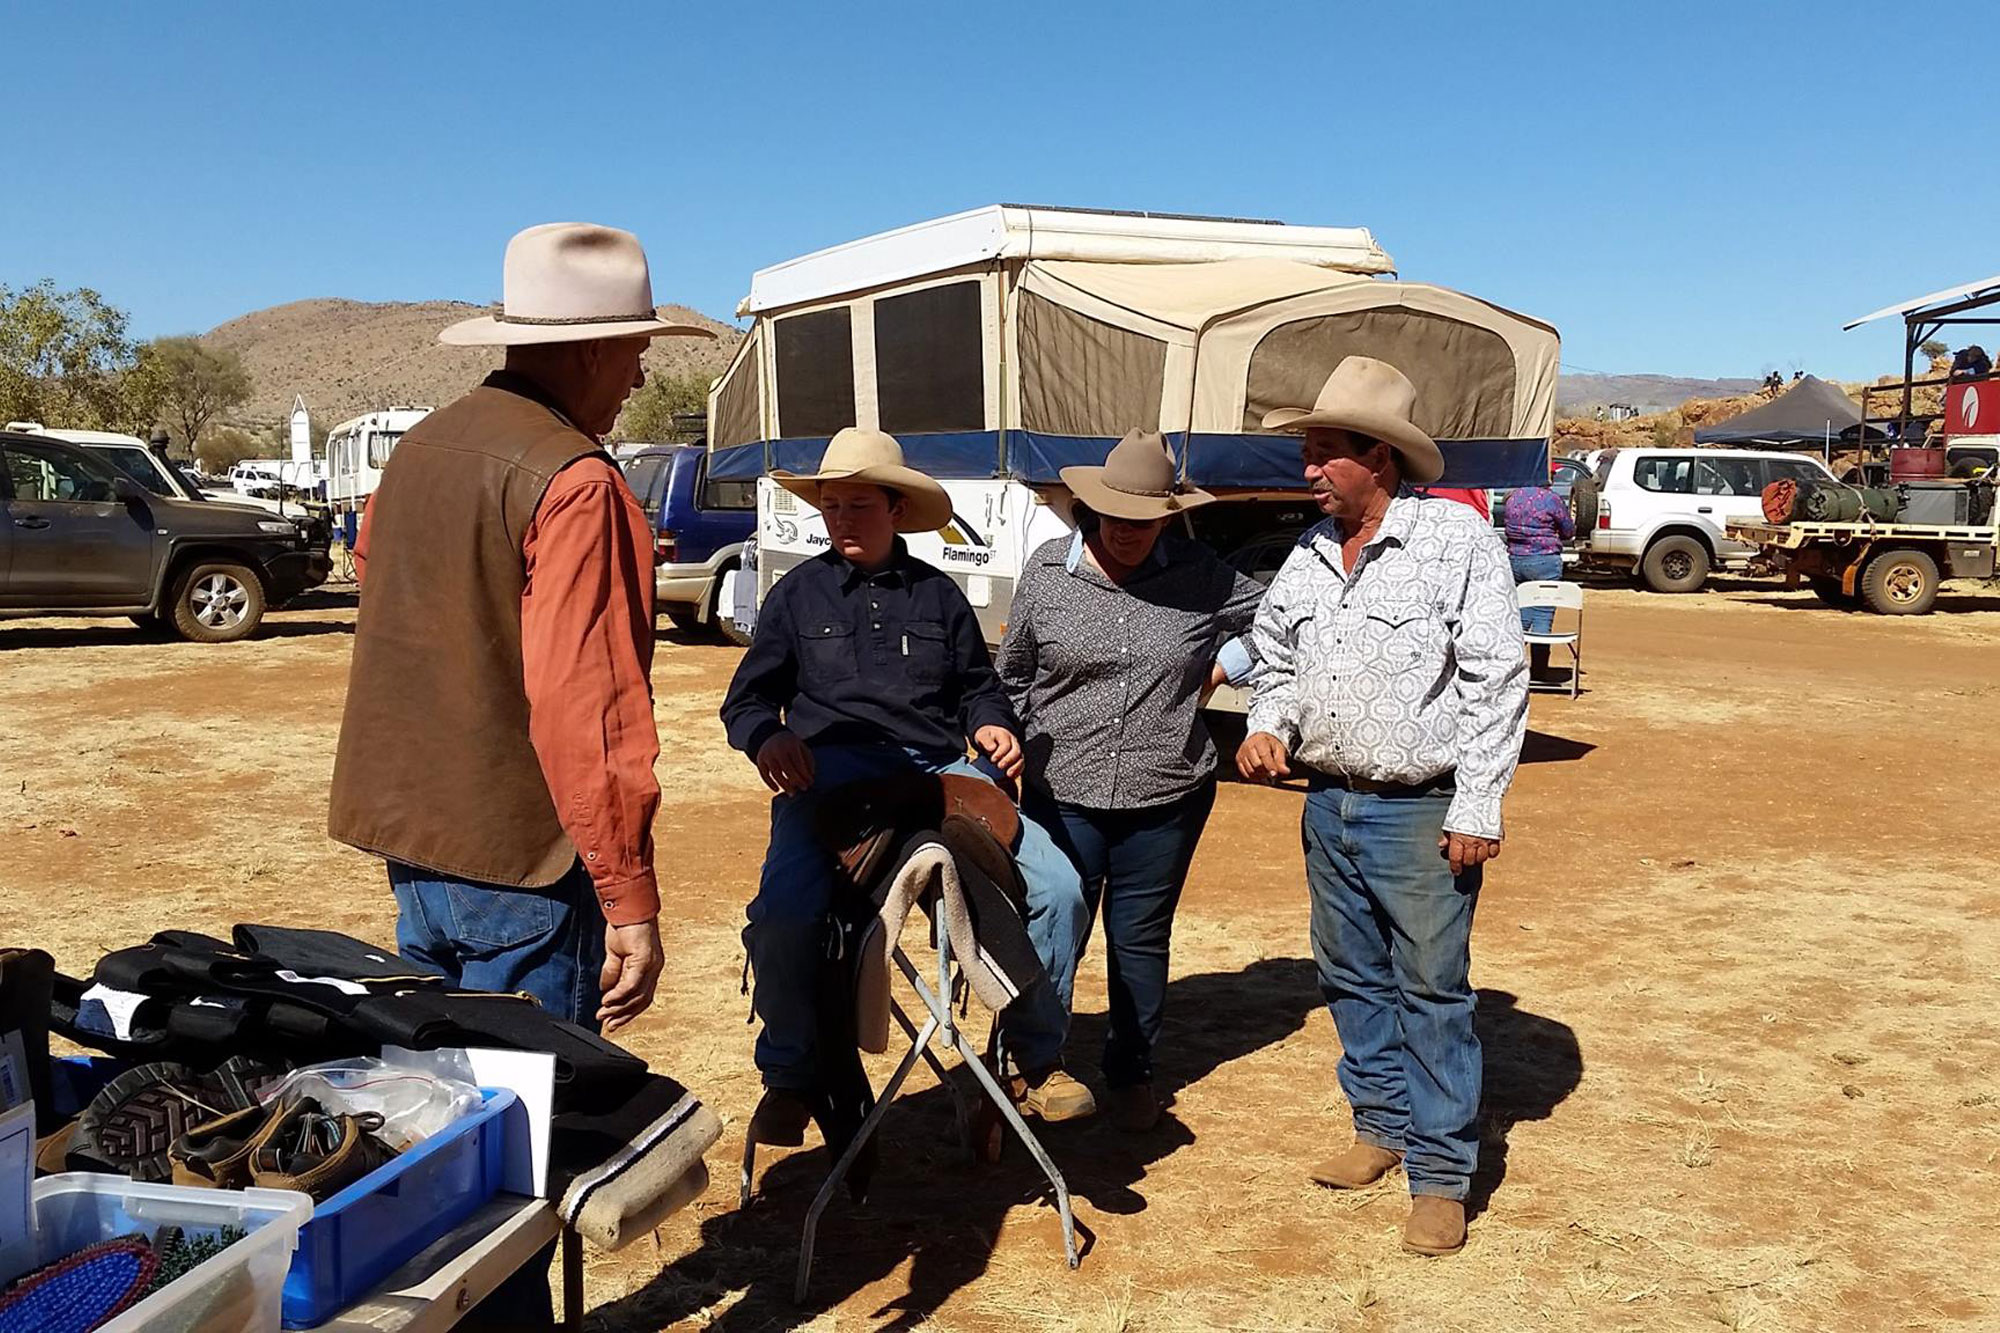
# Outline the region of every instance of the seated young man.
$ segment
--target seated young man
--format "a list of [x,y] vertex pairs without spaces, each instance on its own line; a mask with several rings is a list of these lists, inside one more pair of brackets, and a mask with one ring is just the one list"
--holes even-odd
[[[720,710],[731,745],[750,757],[773,792],[771,841],[744,935],[755,975],[754,1006],[763,1023],[754,1054],[766,1088],[749,1130],[763,1144],[799,1145],[810,1112],[804,1095],[815,1085],[815,978],[832,890],[830,857],[814,838],[813,799],[848,782],[917,769],[984,776],[967,758],[967,742],[1011,779],[1023,768],[1017,717],[1000,684],[973,612],[960,588],[939,570],[910,556],[898,533],[939,530],[951,519],[951,501],[937,482],[905,466],[899,443],[880,431],[846,428],[832,439],[818,474],[773,473],[774,480],[821,510],[832,548],[784,575],[759,610],[755,634]],[[1051,1122],[1079,1118],[1096,1109],[1090,1091],[1061,1069],[1080,940],[1089,920],[1078,875],[1044,830],[1023,817],[1017,860],[1027,889],[1029,933],[1051,983],[1029,989],[1000,1015],[1002,1046],[1015,1073],[1011,1087],[1021,1107]]]

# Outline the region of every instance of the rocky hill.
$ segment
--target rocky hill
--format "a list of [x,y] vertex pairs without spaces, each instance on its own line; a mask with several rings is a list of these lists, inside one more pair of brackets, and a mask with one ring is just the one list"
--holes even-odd
[[1613,375],[1563,371],[1558,384],[1558,413],[1568,416],[1589,416],[1593,409],[1618,404],[1633,406],[1642,414],[1663,412],[1693,398],[1713,399],[1731,397],[1754,393],[1760,381],[1753,379],[1700,379],[1652,374]]
[[[403,404],[439,405],[459,395],[502,360],[499,349],[450,347],[435,341],[439,329],[480,312],[480,308],[460,302],[368,303],[335,298],[295,302],[250,313],[221,325],[203,336],[207,342],[239,351],[251,375],[254,397],[236,416],[243,425],[264,426],[285,419],[296,395],[303,395],[318,431],[372,408]],[[712,377],[724,370],[741,334],[731,326],[681,306],[667,306],[668,318],[714,330],[715,341],[668,337],[655,340],[645,362],[650,376],[696,373]]]

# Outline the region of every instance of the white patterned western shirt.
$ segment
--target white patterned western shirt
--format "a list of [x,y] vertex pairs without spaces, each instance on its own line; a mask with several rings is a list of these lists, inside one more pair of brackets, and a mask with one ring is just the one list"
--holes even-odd
[[1455,770],[1455,790],[1444,829],[1489,838],[1502,837],[1501,802],[1517,766],[1527,718],[1526,667],[1512,572],[1502,543],[1474,510],[1456,501],[1403,494],[1392,500],[1375,537],[1364,547],[1352,572],[1343,566],[1341,526],[1330,518],[1303,534],[1269,589],[1254,626],[1257,658],[1247,727],[1279,737],[1300,763],[1322,772],[1374,782],[1420,784]]

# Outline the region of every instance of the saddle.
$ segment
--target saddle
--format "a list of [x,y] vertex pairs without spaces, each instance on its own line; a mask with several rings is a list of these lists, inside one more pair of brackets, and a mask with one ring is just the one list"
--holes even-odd
[[961,816],[983,827],[1001,848],[1012,850],[1020,835],[1020,814],[1008,795],[984,779],[965,775],[914,772],[845,784],[824,795],[817,809],[815,829],[819,840],[832,853],[846,884],[862,893],[871,893],[889,867],[889,856],[917,832],[941,830],[948,816]]

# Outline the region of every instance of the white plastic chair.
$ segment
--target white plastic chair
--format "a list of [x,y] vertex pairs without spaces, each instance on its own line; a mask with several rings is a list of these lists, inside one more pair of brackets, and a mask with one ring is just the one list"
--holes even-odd
[[[1532,581],[1516,584],[1517,606],[1522,609],[1550,608],[1557,611],[1573,609],[1576,613],[1575,629],[1567,632],[1552,630],[1547,633],[1523,632],[1527,645],[1564,645],[1572,655],[1572,668],[1567,692],[1572,699],[1577,698],[1580,690],[1581,666],[1580,640],[1582,635],[1584,590],[1580,584],[1561,581]],[[1538,684],[1530,678],[1529,690],[1562,691],[1561,685]]]

